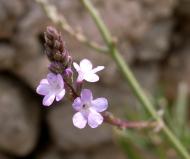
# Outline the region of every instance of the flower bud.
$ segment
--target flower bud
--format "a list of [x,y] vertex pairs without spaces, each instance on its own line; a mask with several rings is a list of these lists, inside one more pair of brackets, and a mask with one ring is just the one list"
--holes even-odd
[[49,68],[50,71],[56,74],[60,74],[64,73],[65,67],[62,63],[58,62],[51,62],[51,63],[48,68]]

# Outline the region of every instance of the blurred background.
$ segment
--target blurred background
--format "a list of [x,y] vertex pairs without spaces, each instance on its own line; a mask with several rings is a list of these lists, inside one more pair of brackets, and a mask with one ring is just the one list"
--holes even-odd
[[[35,93],[35,89],[41,79],[45,77],[48,71],[47,67],[49,63],[43,51],[43,33],[48,25],[53,25],[48,19],[39,6],[33,0],[0,0],[0,159],[126,159],[176,159],[180,158],[161,133],[151,129],[147,130],[128,130],[124,131],[113,129],[110,125],[104,124],[100,127],[96,129],[85,128],[82,131],[73,127],[72,120],[73,111],[71,107],[71,103],[64,101],[60,103],[56,103],[50,107],[43,107],[41,103],[42,98]],[[186,147],[190,150],[190,142],[188,90],[190,86],[190,0],[185,0],[93,0],[94,5],[98,8],[105,22],[118,41],[117,45],[123,56],[130,65],[139,81],[158,109],[164,112],[164,118],[173,131],[181,140]],[[99,54],[74,39],[65,32],[58,28],[62,33],[69,51],[77,62],[84,58],[87,58],[93,61],[94,65],[103,65],[107,68],[100,73],[101,78],[100,82],[86,86],[93,89],[96,98],[103,96],[109,99],[109,110],[120,117],[133,120],[151,120],[151,118],[138,103],[111,58],[104,54]],[[49,0],[52,4],[56,5],[60,13],[64,15],[70,24],[77,29],[82,31],[91,39],[101,43],[102,41],[94,24],[91,18],[82,5],[79,0]]]

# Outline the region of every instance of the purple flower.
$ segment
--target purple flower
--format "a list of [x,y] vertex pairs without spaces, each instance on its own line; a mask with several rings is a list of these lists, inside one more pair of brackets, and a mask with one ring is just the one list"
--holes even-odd
[[65,95],[64,82],[62,76],[59,74],[55,75],[57,74],[50,73],[47,75],[47,79],[42,79],[36,90],[37,93],[44,96],[43,101],[43,105],[46,106],[50,106],[53,102],[55,98],[57,100],[55,101],[60,101],[64,96]]
[[78,76],[77,81],[80,82],[84,80],[88,81],[89,82],[97,82],[99,80],[99,76],[95,74],[97,73],[96,72],[100,71],[104,69],[104,66],[99,66],[93,69],[92,68],[92,64],[88,59],[84,59],[80,62],[80,66],[76,63],[74,61],[73,65],[77,72],[78,72]]
[[72,105],[75,110],[78,111],[73,117],[73,123],[76,127],[81,129],[85,127],[87,123],[91,128],[95,128],[99,126],[103,122],[103,118],[101,114],[98,112],[102,112],[106,110],[108,106],[108,102],[106,98],[98,98],[94,100],[93,99],[92,93],[91,90],[87,89],[83,89],[81,93],[81,96],[76,98],[73,103]]

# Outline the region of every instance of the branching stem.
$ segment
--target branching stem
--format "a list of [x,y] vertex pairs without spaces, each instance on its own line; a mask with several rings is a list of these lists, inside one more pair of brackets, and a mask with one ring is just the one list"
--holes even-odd
[[90,14],[100,32],[101,35],[107,45],[108,46],[110,55],[116,63],[118,67],[121,71],[124,77],[130,86],[136,96],[141,104],[142,104],[150,114],[157,122],[163,124],[162,129],[165,134],[170,141],[178,151],[184,159],[190,159],[190,155],[189,155],[187,150],[183,145],[181,142],[172,132],[163,121],[162,119],[157,113],[155,108],[150,101],[134,76],[132,72],[127,64],[124,60],[120,53],[117,49],[113,42],[113,39],[109,31],[99,14],[95,7],[93,6],[90,0],[81,0],[81,1]]

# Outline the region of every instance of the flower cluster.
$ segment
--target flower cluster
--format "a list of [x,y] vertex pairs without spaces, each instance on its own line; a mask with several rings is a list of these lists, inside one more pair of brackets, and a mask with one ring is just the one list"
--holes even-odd
[[[81,60],[79,65],[73,61],[66,48],[63,40],[61,34],[57,32],[57,30],[52,27],[48,27],[45,33],[45,52],[50,61],[49,71],[50,71],[45,79],[42,79],[37,87],[36,92],[44,97],[42,102],[44,106],[51,106],[54,100],[59,101],[64,97],[67,92],[69,97],[70,96],[73,103],[72,106],[76,112],[73,117],[73,122],[74,126],[81,129],[85,127],[87,123],[91,128],[95,128],[102,124],[103,120],[102,112],[106,110],[108,106],[108,102],[106,98],[98,98],[93,100],[93,96],[91,90],[87,89],[82,89],[82,85],[84,81],[91,82],[96,82],[99,80],[99,76],[96,73],[104,69],[104,66],[100,66],[93,68],[92,64],[90,60],[86,59]],[[76,80],[73,80],[73,73],[77,72],[78,76]],[[73,70],[73,66],[74,67],[76,71]]]

